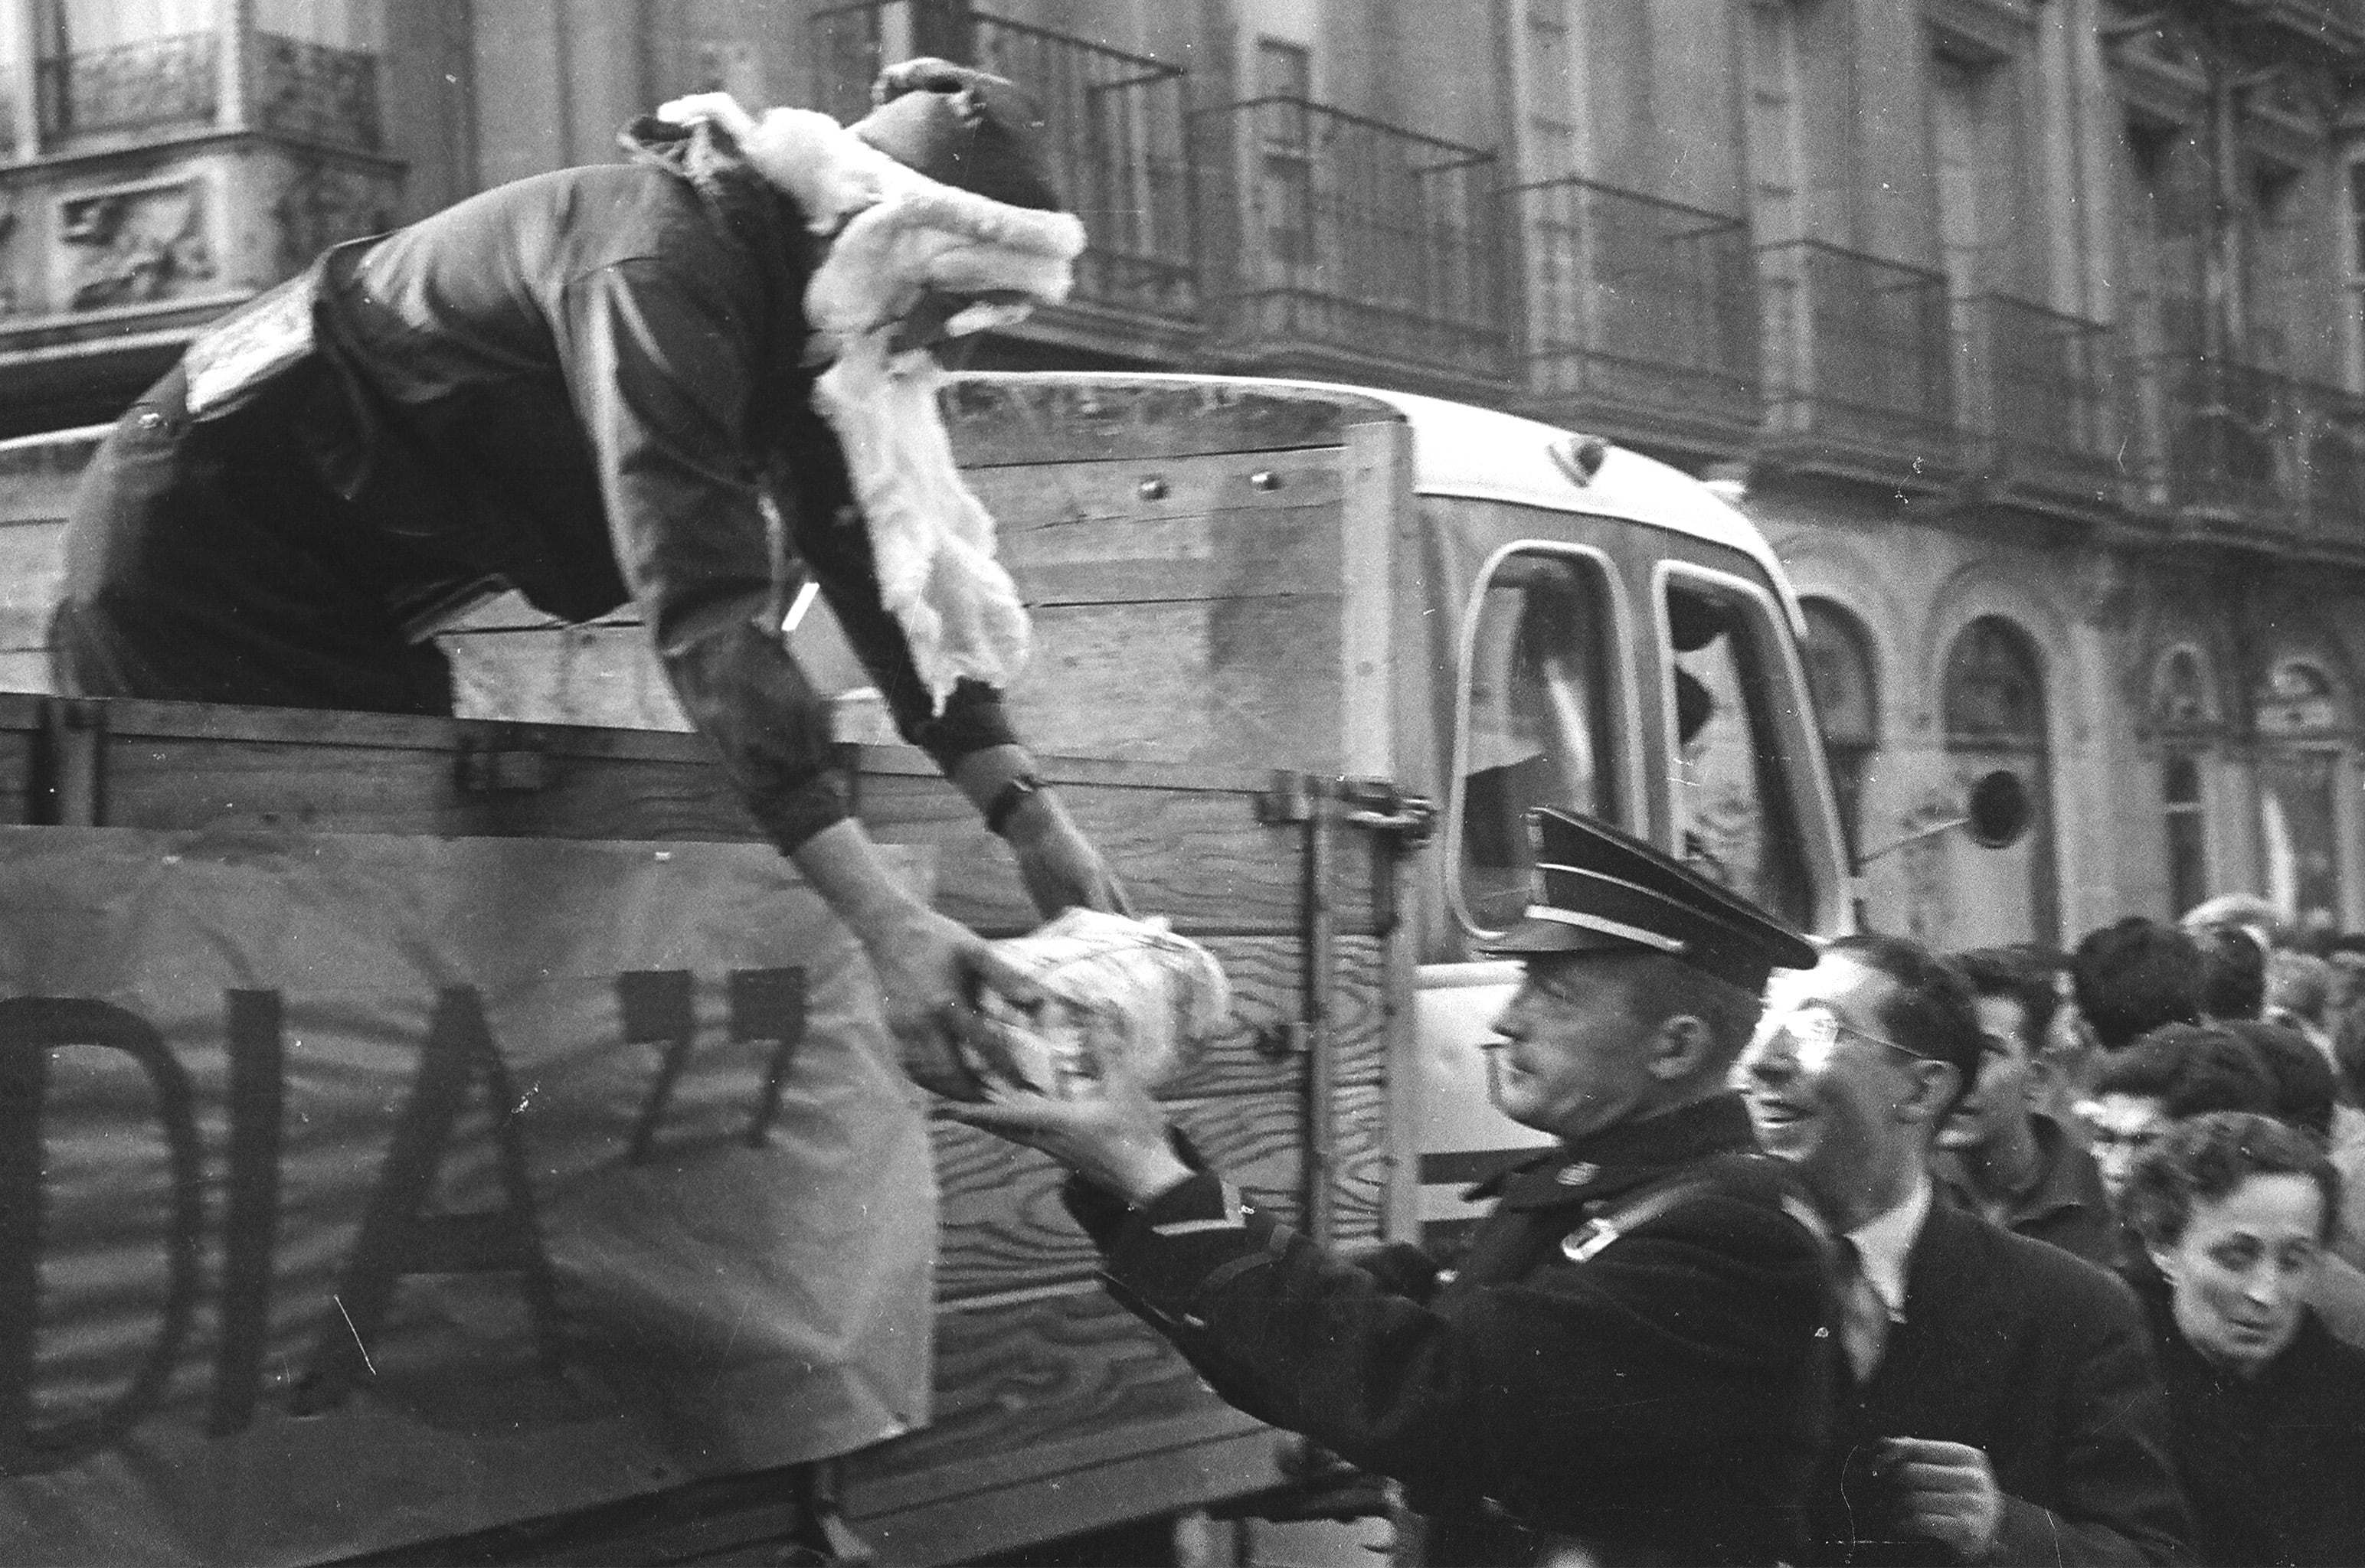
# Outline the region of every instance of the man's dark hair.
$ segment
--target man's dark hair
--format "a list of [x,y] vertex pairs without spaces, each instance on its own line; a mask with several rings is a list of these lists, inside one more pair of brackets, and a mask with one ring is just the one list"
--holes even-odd
[[2187,933],[2200,950],[2201,961],[2199,1002],[2202,1016],[2214,1021],[2252,1020],[2260,1016],[2265,998],[2267,961],[2264,950],[2251,932],[2237,926],[2215,925]]
[[1977,948],[1950,956],[1966,979],[1975,997],[1998,997],[2016,1002],[2022,1011],[2025,1048],[2032,1058],[2043,1055],[2046,1036],[2059,1002],[2054,969],[2023,946]]
[[2089,934],[2077,946],[2071,965],[2075,999],[2105,1051],[2124,1048],[2144,1033],[2168,1024],[2197,1024],[2201,1016],[2199,991],[2201,956],[2195,943],[2180,929],[2139,916],[2132,916]]
[[1629,981],[1628,1012],[1638,1023],[1654,1025],[1680,1014],[1698,1017],[1709,1030],[1719,1063],[1728,1068],[1748,1044],[1762,1007],[1757,994],[1708,974],[1671,956],[1653,955],[1634,968]]
[[1825,948],[1826,954],[1845,956],[1887,977],[1896,988],[1878,1009],[1878,1021],[1889,1040],[1911,1051],[1956,1067],[1959,1074],[1958,1100],[1976,1081],[1984,1047],[1971,985],[1958,966],[1910,938],[1866,932],[1840,938]]
[[2223,1026],[2174,1023],[2150,1031],[2106,1059],[2090,1092],[2097,1096],[2116,1093],[2158,1100],[2167,1117],[2177,1119],[2214,1111],[2244,1111],[2271,1115],[2276,1097],[2276,1081],[2255,1050],[2242,1038]]
[[2328,1142],[2339,1085],[2332,1066],[2303,1033],[2285,1025],[2259,1020],[2243,1020],[2220,1025],[2248,1044],[2275,1083],[2275,1100],[2268,1114]]
[[2197,1204],[2220,1203],[2252,1176],[2303,1174],[2315,1184],[2324,1201],[2319,1242],[2337,1233],[2341,1180],[2325,1149],[2294,1128],[2264,1114],[2222,1112],[2202,1114],[2170,1128],[2158,1143],[2140,1156],[2131,1172],[2124,1202],[2127,1218],[2149,1248],[2167,1249],[2180,1240]]
[[1638,949],[1606,952],[1539,953],[1524,956],[1529,968],[1552,973],[1589,970],[1591,976],[1579,983],[1592,984],[1611,979],[1622,987],[1627,1014],[1638,1024],[1653,1027],[1680,1014],[1700,1018],[1713,1044],[1713,1064],[1721,1072],[1737,1059],[1750,1039],[1762,1007],[1757,994],[1709,975],[1673,956]]

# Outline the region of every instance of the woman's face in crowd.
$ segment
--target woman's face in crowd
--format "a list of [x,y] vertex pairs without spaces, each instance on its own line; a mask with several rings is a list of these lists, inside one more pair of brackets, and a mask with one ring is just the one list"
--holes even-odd
[[2303,1301],[2322,1265],[2323,1196],[2315,1181],[2303,1174],[2250,1175],[2217,1203],[2197,1202],[2182,1236],[2171,1248],[2153,1250],[2153,1259],[2173,1287],[2173,1317],[2187,1341],[2213,1364],[2241,1376],[2253,1376],[2289,1344],[2300,1323]]

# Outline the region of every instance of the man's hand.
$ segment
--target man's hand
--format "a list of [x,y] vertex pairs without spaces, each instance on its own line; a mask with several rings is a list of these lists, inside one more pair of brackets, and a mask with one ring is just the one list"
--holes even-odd
[[917,1083],[935,1093],[959,1100],[976,1100],[984,1090],[959,1055],[959,1043],[970,1040],[994,1064],[1003,1062],[998,1037],[973,1005],[978,986],[990,987],[1022,1006],[1040,1001],[1039,988],[958,921],[916,906],[886,933],[864,945],[880,988],[887,1025],[901,1047],[902,1069]]
[[1038,911],[1047,920],[1067,908],[1079,905],[1107,913],[1132,914],[1132,907],[1111,869],[1048,790],[1040,790],[1025,801],[1006,827],[1007,837],[1027,891]]
[[[984,1103],[966,1104],[950,1113],[958,1119],[1046,1153],[1092,1183],[1138,1207],[1193,1174],[1169,1145],[1166,1116],[1117,1052],[1099,1057],[1097,1087],[1073,1099],[1059,1099],[989,1083]],[[1006,1047],[991,1036],[999,1030],[992,1022],[980,1018],[964,1025],[964,1039],[992,1060],[1007,1058]]]
[[1886,1466],[1897,1488],[1905,1527],[1947,1545],[1965,1562],[1980,1562],[1991,1548],[2001,1524],[2002,1497],[1986,1453],[1972,1446],[1933,1439],[1898,1438],[1884,1443]]

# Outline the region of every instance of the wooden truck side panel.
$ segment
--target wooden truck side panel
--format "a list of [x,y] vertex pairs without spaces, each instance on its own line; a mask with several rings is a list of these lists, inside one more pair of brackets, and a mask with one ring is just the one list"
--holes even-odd
[[[935,1421],[926,1429],[857,1455],[846,1479],[848,1519],[894,1561],[952,1561],[1142,1516],[1199,1506],[1278,1482],[1276,1434],[1220,1405],[1177,1357],[1101,1291],[1090,1249],[1063,1212],[1049,1161],[951,1122],[931,1126],[941,1193]],[[1315,800],[1297,822],[1265,773],[1051,758],[1043,767],[1087,832],[1126,869],[1136,900],[1216,950],[1236,987],[1227,1027],[1169,1095],[1180,1124],[1250,1193],[1302,1216],[1310,1182],[1319,1182],[1324,1227],[1342,1241],[1380,1235],[1390,1181],[1389,1075],[1395,1059],[1385,843],[1337,823],[1335,803]],[[584,728],[0,696],[0,779],[17,819],[185,830],[712,841],[756,836],[698,737]],[[989,933],[1021,930],[1035,923],[1003,849],[917,752],[853,747],[862,816],[879,837],[935,846],[939,906]],[[495,1557],[563,1559],[589,1548],[572,1528],[626,1532],[675,1515],[700,1553],[737,1551],[778,1526],[777,1509],[745,1502],[738,1534],[664,1497],[500,1535]],[[1308,846],[1325,835],[1324,948],[1318,968],[1308,947]],[[740,1483],[714,1482],[715,1496],[743,1495]]]

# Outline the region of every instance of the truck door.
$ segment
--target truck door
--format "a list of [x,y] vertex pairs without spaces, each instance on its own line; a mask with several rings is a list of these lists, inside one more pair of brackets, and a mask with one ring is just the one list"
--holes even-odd
[[[1837,930],[1845,904],[1836,827],[1787,607],[1755,566],[1731,548],[1621,519],[1539,513],[1496,503],[1426,497],[1468,539],[1480,513],[1497,510],[1532,533],[1510,535],[1482,557],[1452,612],[1459,633],[1450,747],[1445,748],[1444,938],[1463,959],[1422,965],[1419,991],[1421,1216],[1425,1241],[1449,1249],[1482,1210],[1462,1190],[1550,1139],[1499,1114],[1489,1092],[1491,1022],[1519,982],[1517,964],[1466,958],[1523,909],[1534,857],[1525,813],[1544,803],[1586,812],[1653,840],[1805,930]],[[1433,579],[1430,614],[1450,610]]]
[[[1430,614],[1449,616],[1454,637],[1445,780],[1444,899],[1455,949],[1508,927],[1524,911],[1535,857],[1527,813],[1541,804],[1571,808],[1635,830],[1645,807],[1634,741],[1641,733],[1633,616],[1616,562],[1599,544],[1576,542],[1568,520],[1487,503],[1425,498],[1426,508],[1448,512],[1465,538],[1474,525],[1525,525],[1560,537],[1512,537],[1479,559],[1465,580],[1449,574]],[[1450,1248],[1481,1212],[1461,1192],[1507,1163],[1513,1151],[1552,1140],[1501,1115],[1491,1103],[1491,1023],[1519,982],[1516,962],[1468,960],[1422,965],[1417,1016],[1423,1072],[1417,1137],[1421,1167],[1420,1222],[1428,1243]]]

